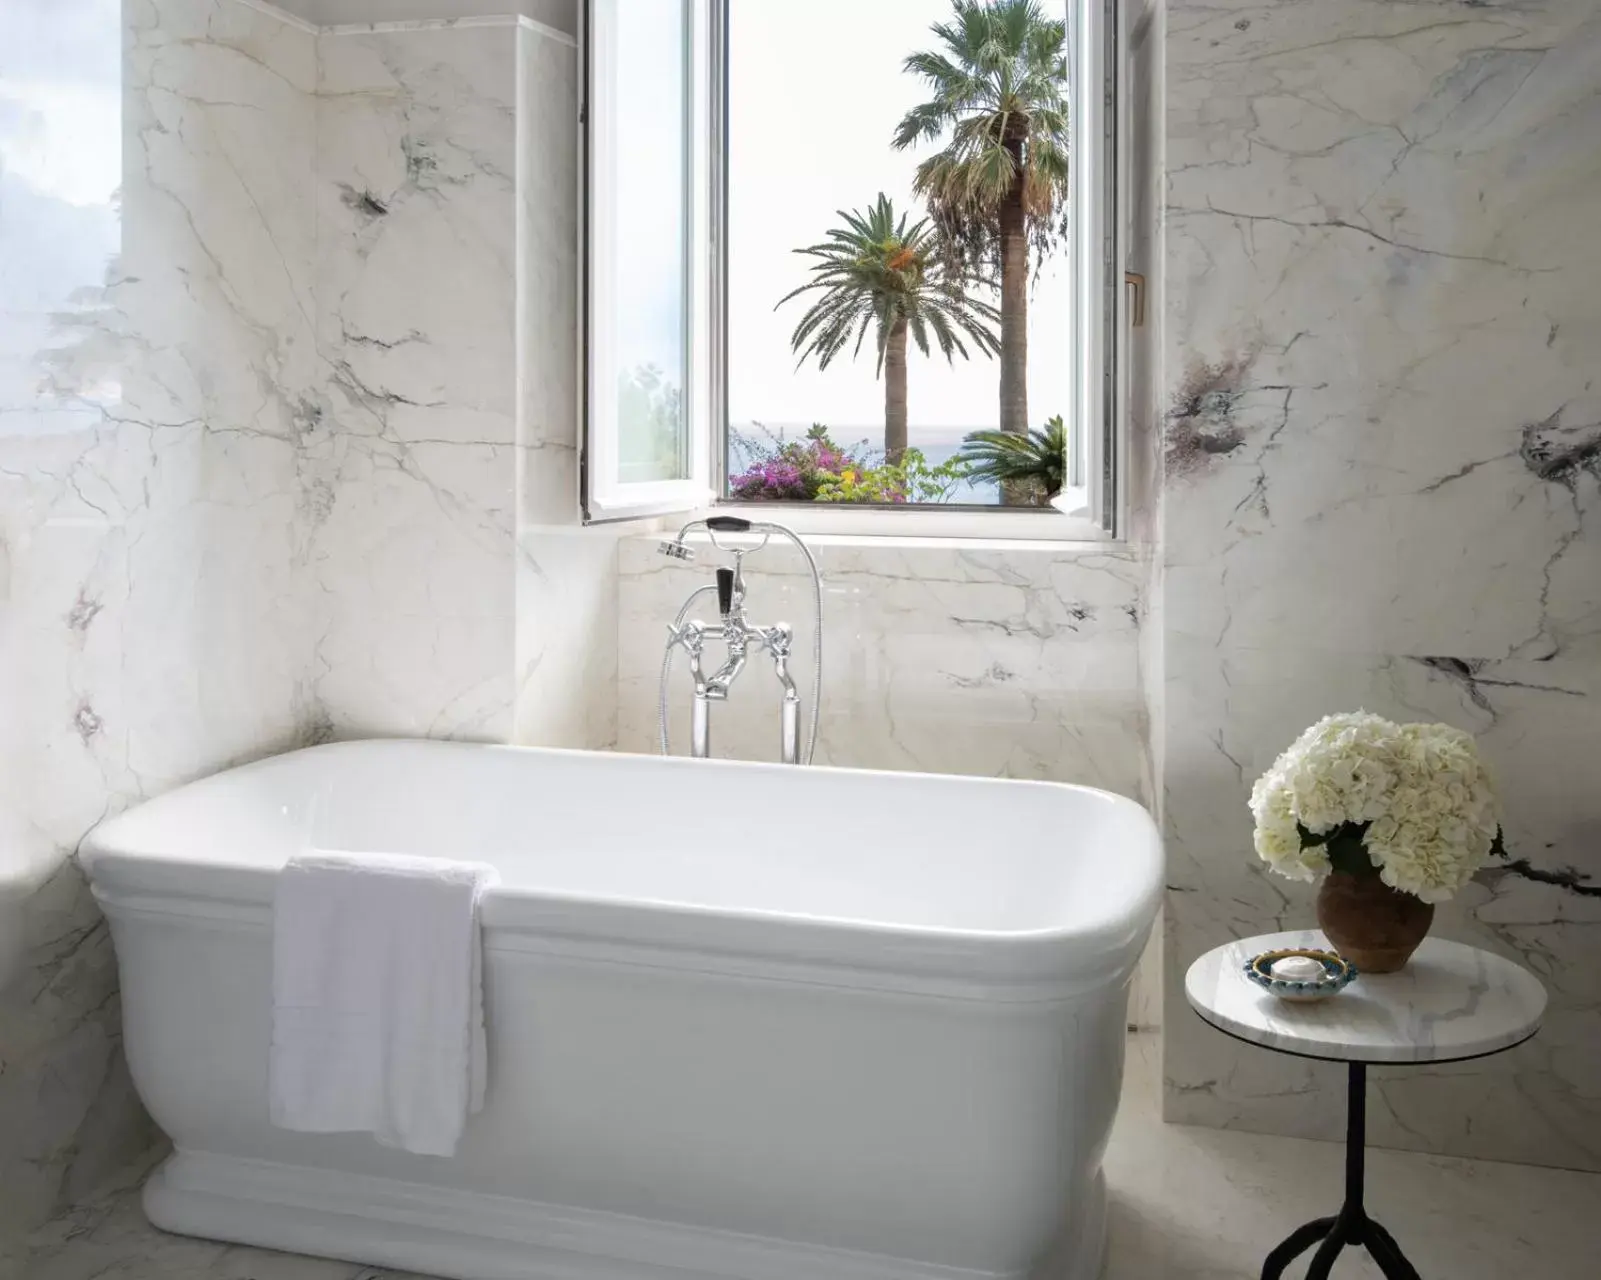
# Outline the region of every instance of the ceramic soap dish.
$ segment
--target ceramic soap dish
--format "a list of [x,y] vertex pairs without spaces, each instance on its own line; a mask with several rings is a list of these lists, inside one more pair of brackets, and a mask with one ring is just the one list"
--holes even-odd
[[1282,949],[1261,953],[1244,964],[1245,977],[1275,997],[1291,1001],[1314,1002],[1338,994],[1358,976],[1356,967],[1332,952],[1313,949]]

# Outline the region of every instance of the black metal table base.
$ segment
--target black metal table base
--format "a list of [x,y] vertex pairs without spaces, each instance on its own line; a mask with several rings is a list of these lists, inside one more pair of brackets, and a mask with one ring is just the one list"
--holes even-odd
[[1265,1258],[1260,1280],[1279,1280],[1293,1260],[1315,1245],[1319,1245],[1306,1273],[1306,1280],[1327,1280],[1338,1255],[1348,1246],[1364,1246],[1388,1280],[1421,1280],[1418,1274],[1387,1230],[1368,1216],[1363,1203],[1364,1179],[1366,1074],[1365,1063],[1348,1063],[1348,1119],[1346,1157],[1345,1202],[1337,1216],[1313,1220],[1295,1231]]

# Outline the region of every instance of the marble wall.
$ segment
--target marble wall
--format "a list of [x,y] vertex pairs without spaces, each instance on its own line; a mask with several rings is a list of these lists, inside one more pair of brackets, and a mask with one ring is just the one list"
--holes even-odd
[[[1042,547],[976,550],[911,541],[897,547],[880,547],[810,538],[824,579],[824,698],[816,760],[828,764],[1083,782],[1139,797],[1144,792],[1144,730],[1138,676],[1142,565],[1134,552]],[[667,627],[690,590],[712,581],[712,565],[723,560],[704,547],[696,564],[661,557],[656,538],[632,538],[621,543],[619,747],[626,750],[656,750],[659,673]],[[800,555],[775,543],[749,560],[747,607],[759,621],[789,621],[796,629],[794,669],[808,714],[811,705],[812,589]],[[730,702],[713,716],[714,755],[752,759],[778,758],[778,688],[768,658],[753,657]],[[685,658],[679,653],[670,692],[670,727],[677,753],[687,751],[688,681]],[[715,599],[704,597],[692,617],[715,617]]]
[[318,201],[317,316],[324,375],[305,452],[308,481],[306,535],[318,606],[312,687],[319,712],[334,735],[510,737],[514,703],[517,395],[517,26],[507,24],[333,32],[319,35],[315,183]]
[[1503,781],[1511,862],[1493,868],[1437,918],[1436,932],[1520,958],[1549,985],[1551,1012],[1539,1038],[1510,1054],[1466,1065],[1379,1072],[1373,1086],[1372,1137],[1392,1146],[1601,1169],[1601,817],[1594,762],[1601,754],[1601,266],[1594,239],[1601,213],[1601,15],[1590,0],[1261,3],[1167,0],[1165,48],[1166,479],[1161,540],[1165,803],[1171,886],[1167,925],[1166,1111],[1172,1120],[1333,1138],[1343,1125],[1338,1068],[1273,1056],[1222,1038],[1183,1010],[1182,973],[1199,952],[1228,938],[1311,923],[1312,890],[1266,876],[1253,861],[1245,799],[1251,781],[1306,724],[1323,713],[1361,707],[1402,719],[1443,719],[1479,734]]
[[[0,17],[0,631],[6,715],[0,716],[0,1209],[0,1233],[33,1225],[152,1140],[122,1065],[114,960],[104,925],[70,856],[88,827],[126,804],[230,763],[337,735],[405,733],[609,746],[615,726],[615,539],[576,536],[576,53],[572,33],[520,17],[330,26],[246,0],[9,3]],[[532,6],[570,24],[570,4]]]
[[293,168],[296,149],[310,138],[313,51],[310,36],[231,0],[130,0],[120,14],[115,0],[76,0],[63,4],[8,4],[0,18],[0,628],[6,713],[0,717],[0,1148],[0,1232],[36,1223],[150,1141],[122,1063],[114,962],[107,932],[71,856],[84,832],[106,814],[181,781],[294,741],[299,638],[294,590],[295,392],[313,373],[308,291],[311,208]]
[[525,19],[485,17],[467,21],[328,26],[319,33],[315,185],[318,203],[316,308],[322,376],[304,434],[302,492],[315,630],[309,687],[312,722],[327,736],[401,734],[586,746],[610,746],[615,724],[615,547],[612,535],[581,533],[577,492],[577,55],[570,33]]

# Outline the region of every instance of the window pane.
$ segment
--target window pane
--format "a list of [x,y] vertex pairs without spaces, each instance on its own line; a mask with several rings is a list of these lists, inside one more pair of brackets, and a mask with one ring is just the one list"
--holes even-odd
[[[953,0],[810,0],[805,4],[729,0],[727,304],[728,496],[738,499],[1039,506],[1062,488],[1071,412],[1069,325],[1074,292],[1065,236],[1067,128],[1066,4],[1030,6],[1032,35],[1019,38],[1000,16],[1021,4],[997,0],[995,40],[1014,39],[1016,55],[997,64],[980,38],[954,49],[935,29],[954,20]],[[1030,132],[1010,146],[1027,182],[989,191],[960,217],[930,178],[944,164],[946,197],[994,167],[995,155],[972,155],[964,139],[1001,136],[1004,118],[1030,120]],[[906,65],[919,53],[994,84],[965,98]],[[1019,83],[1026,99],[993,106]],[[928,123],[907,135],[903,122],[915,116]]]
[[612,256],[616,304],[610,316],[616,375],[617,481],[631,483],[683,479],[689,476],[689,449],[684,397],[687,363],[686,52],[689,32],[689,0],[629,0],[618,7],[615,64],[615,145],[610,149],[613,210],[607,243],[595,248]]

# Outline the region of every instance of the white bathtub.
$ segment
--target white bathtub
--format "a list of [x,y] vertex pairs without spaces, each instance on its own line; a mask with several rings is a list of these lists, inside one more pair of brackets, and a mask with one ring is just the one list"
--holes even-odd
[[[127,1053],[140,1094],[176,1148],[144,1190],[150,1220],[169,1230],[454,1277],[559,1280],[975,1280],[990,1276],[1088,1280],[1098,1273],[1105,1217],[1100,1162],[1120,1090],[1127,988],[1159,901],[1162,857],[1156,829],[1137,803],[1095,790],[1057,785],[421,742],[357,742],[299,751],[186,786],[100,826],[86,843],[85,866],[112,927],[121,970]],[[495,862],[503,880],[484,905],[490,1093],[453,1159],[407,1155],[357,1135],[300,1135],[269,1126],[265,1083],[270,1021],[270,894],[285,856],[305,845],[466,856]]]

